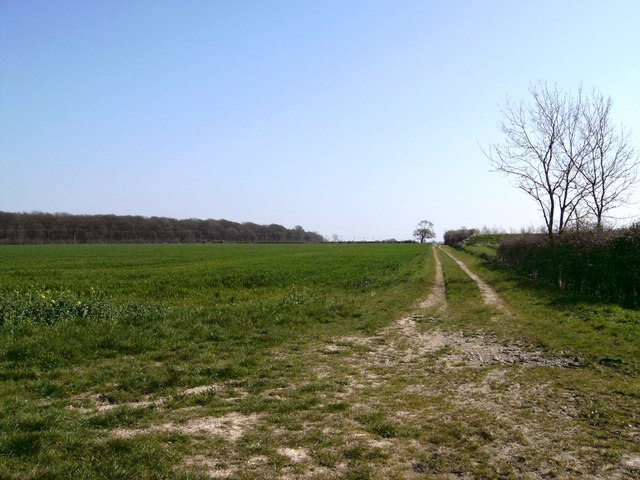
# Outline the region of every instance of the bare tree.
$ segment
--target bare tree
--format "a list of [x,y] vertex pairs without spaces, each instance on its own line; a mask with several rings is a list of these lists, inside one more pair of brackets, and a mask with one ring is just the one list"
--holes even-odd
[[413,236],[417,239],[422,243],[427,239],[434,238],[435,234],[433,228],[434,227],[433,223],[427,220],[422,220],[417,226],[413,234]]
[[562,182],[568,178],[566,167],[560,159],[560,149],[564,126],[565,96],[560,94],[556,89],[550,90],[545,83],[530,87],[529,91],[534,101],[528,105],[523,102],[516,104],[508,99],[503,109],[503,120],[499,126],[504,138],[504,143],[492,145],[486,154],[496,170],[510,177],[515,186],[533,198],[536,202],[543,216],[548,234],[553,235],[557,214],[558,198],[562,198]]
[[580,171],[585,187],[585,196],[587,211],[591,213],[595,225],[598,230],[602,229],[605,216],[609,211],[628,201],[631,190],[636,181],[637,173],[637,168],[639,164],[638,156],[630,143],[628,134],[621,125],[619,129],[613,127],[610,115],[612,103],[610,97],[605,98],[602,94],[594,91],[587,108],[584,112],[584,121],[589,148],[589,154],[581,166]]
[[627,200],[629,190],[635,180],[635,173],[638,162],[623,130],[619,134],[611,125],[609,114],[611,102],[595,92],[591,97],[584,97],[581,87],[574,96],[541,82],[528,88],[533,101],[515,104],[507,99],[500,128],[505,142],[492,145],[486,153],[494,168],[510,177],[516,187],[525,192],[535,200],[542,214],[548,235],[561,234],[571,222],[584,222],[585,217],[577,218],[578,214],[588,212],[599,227],[606,212]]

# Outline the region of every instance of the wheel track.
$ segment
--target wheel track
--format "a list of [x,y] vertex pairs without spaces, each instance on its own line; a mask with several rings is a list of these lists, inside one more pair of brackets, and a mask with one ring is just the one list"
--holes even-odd
[[492,287],[476,274],[470,270],[466,264],[447,251],[438,246],[438,251],[445,253],[450,258],[475,282],[480,291],[486,306],[496,307],[499,310],[506,315],[511,315],[511,313],[502,299]]

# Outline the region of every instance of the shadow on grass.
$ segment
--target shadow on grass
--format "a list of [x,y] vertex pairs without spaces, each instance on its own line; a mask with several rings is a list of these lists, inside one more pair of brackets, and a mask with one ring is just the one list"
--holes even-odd
[[640,308],[634,307],[613,302],[591,295],[582,294],[563,290],[553,284],[535,279],[523,272],[518,271],[501,264],[495,259],[490,260],[482,259],[482,267],[493,272],[501,277],[500,281],[512,284],[512,287],[507,289],[522,289],[541,294],[539,296],[548,300],[544,304],[552,308],[561,309],[564,307],[572,307],[584,305],[599,306],[608,307],[606,306],[616,305],[625,310],[633,312],[640,312]]

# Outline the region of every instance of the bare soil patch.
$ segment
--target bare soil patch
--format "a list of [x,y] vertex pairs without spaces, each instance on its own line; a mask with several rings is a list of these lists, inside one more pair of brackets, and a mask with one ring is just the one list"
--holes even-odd
[[[124,402],[115,401],[110,395],[87,392],[76,396],[66,408],[68,410],[86,414],[107,413],[119,408],[130,408],[134,409],[153,408],[164,408],[171,400],[181,397],[187,397],[210,394],[227,394],[231,392],[238,393],[233,389],[228,386],[217,384],[208,384],[194,387],[182,390],[174,396],[153,398],[147,395],[136,401]],[[223,398],[228,401],[234,401],[246,396],[246,392],[240,391],[237,397],[227,395]]]
[[[97,413],[106,413],[121,407],[125,407],[134,409],[138,409],[154,407],[162,407],[166,400],[162,398],[156,399],[152,399],[146,395],[141,400],[129,402],[115,402],[109,395],[90,393],[86,393],[77,396],[73,399],[73,403],[66,406],[67,410],[88,414]],[[90,405],[86,406],[87,402]]]
[[295,463],[307,462],[310,458],[307,449],[301,448],[293,448],[285,447],[277,449],[277,453],[287,458],[290,462]]
[[223,462],[203,455],[196,455],[186,459],[184,463],[184,467],[200,471],[210,478],[231,478],[236,473],[237,469],[235,466],[230,466]]
[[242,437],[248,427],[253,426],[259,420],[259,416],[255,415],[244,415],[234,412],[221,417],[203,417],[191,419],[184,424],[168,423],[137,429],[117,429],[112,431],[113,435],[118,438],[127,438],[159,432],[172,432],[188,435],[207,435],[219,437],[231,442],[235,442]]

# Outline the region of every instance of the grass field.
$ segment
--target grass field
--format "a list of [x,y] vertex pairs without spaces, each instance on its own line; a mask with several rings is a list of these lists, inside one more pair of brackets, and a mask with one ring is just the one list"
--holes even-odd
[[0,248],[0,479],[77,478],[238,478],[397,479],[430,478],[568,478],[619,479],[640,477],[640,312],[570,296],[537,285],[476,256],[450,250],[497,292],[506,308],[487,305],[475,282],[444,251],[440,251],[441,271],[431,248],[421,245],[142,245],[138,246],[28,246]]

